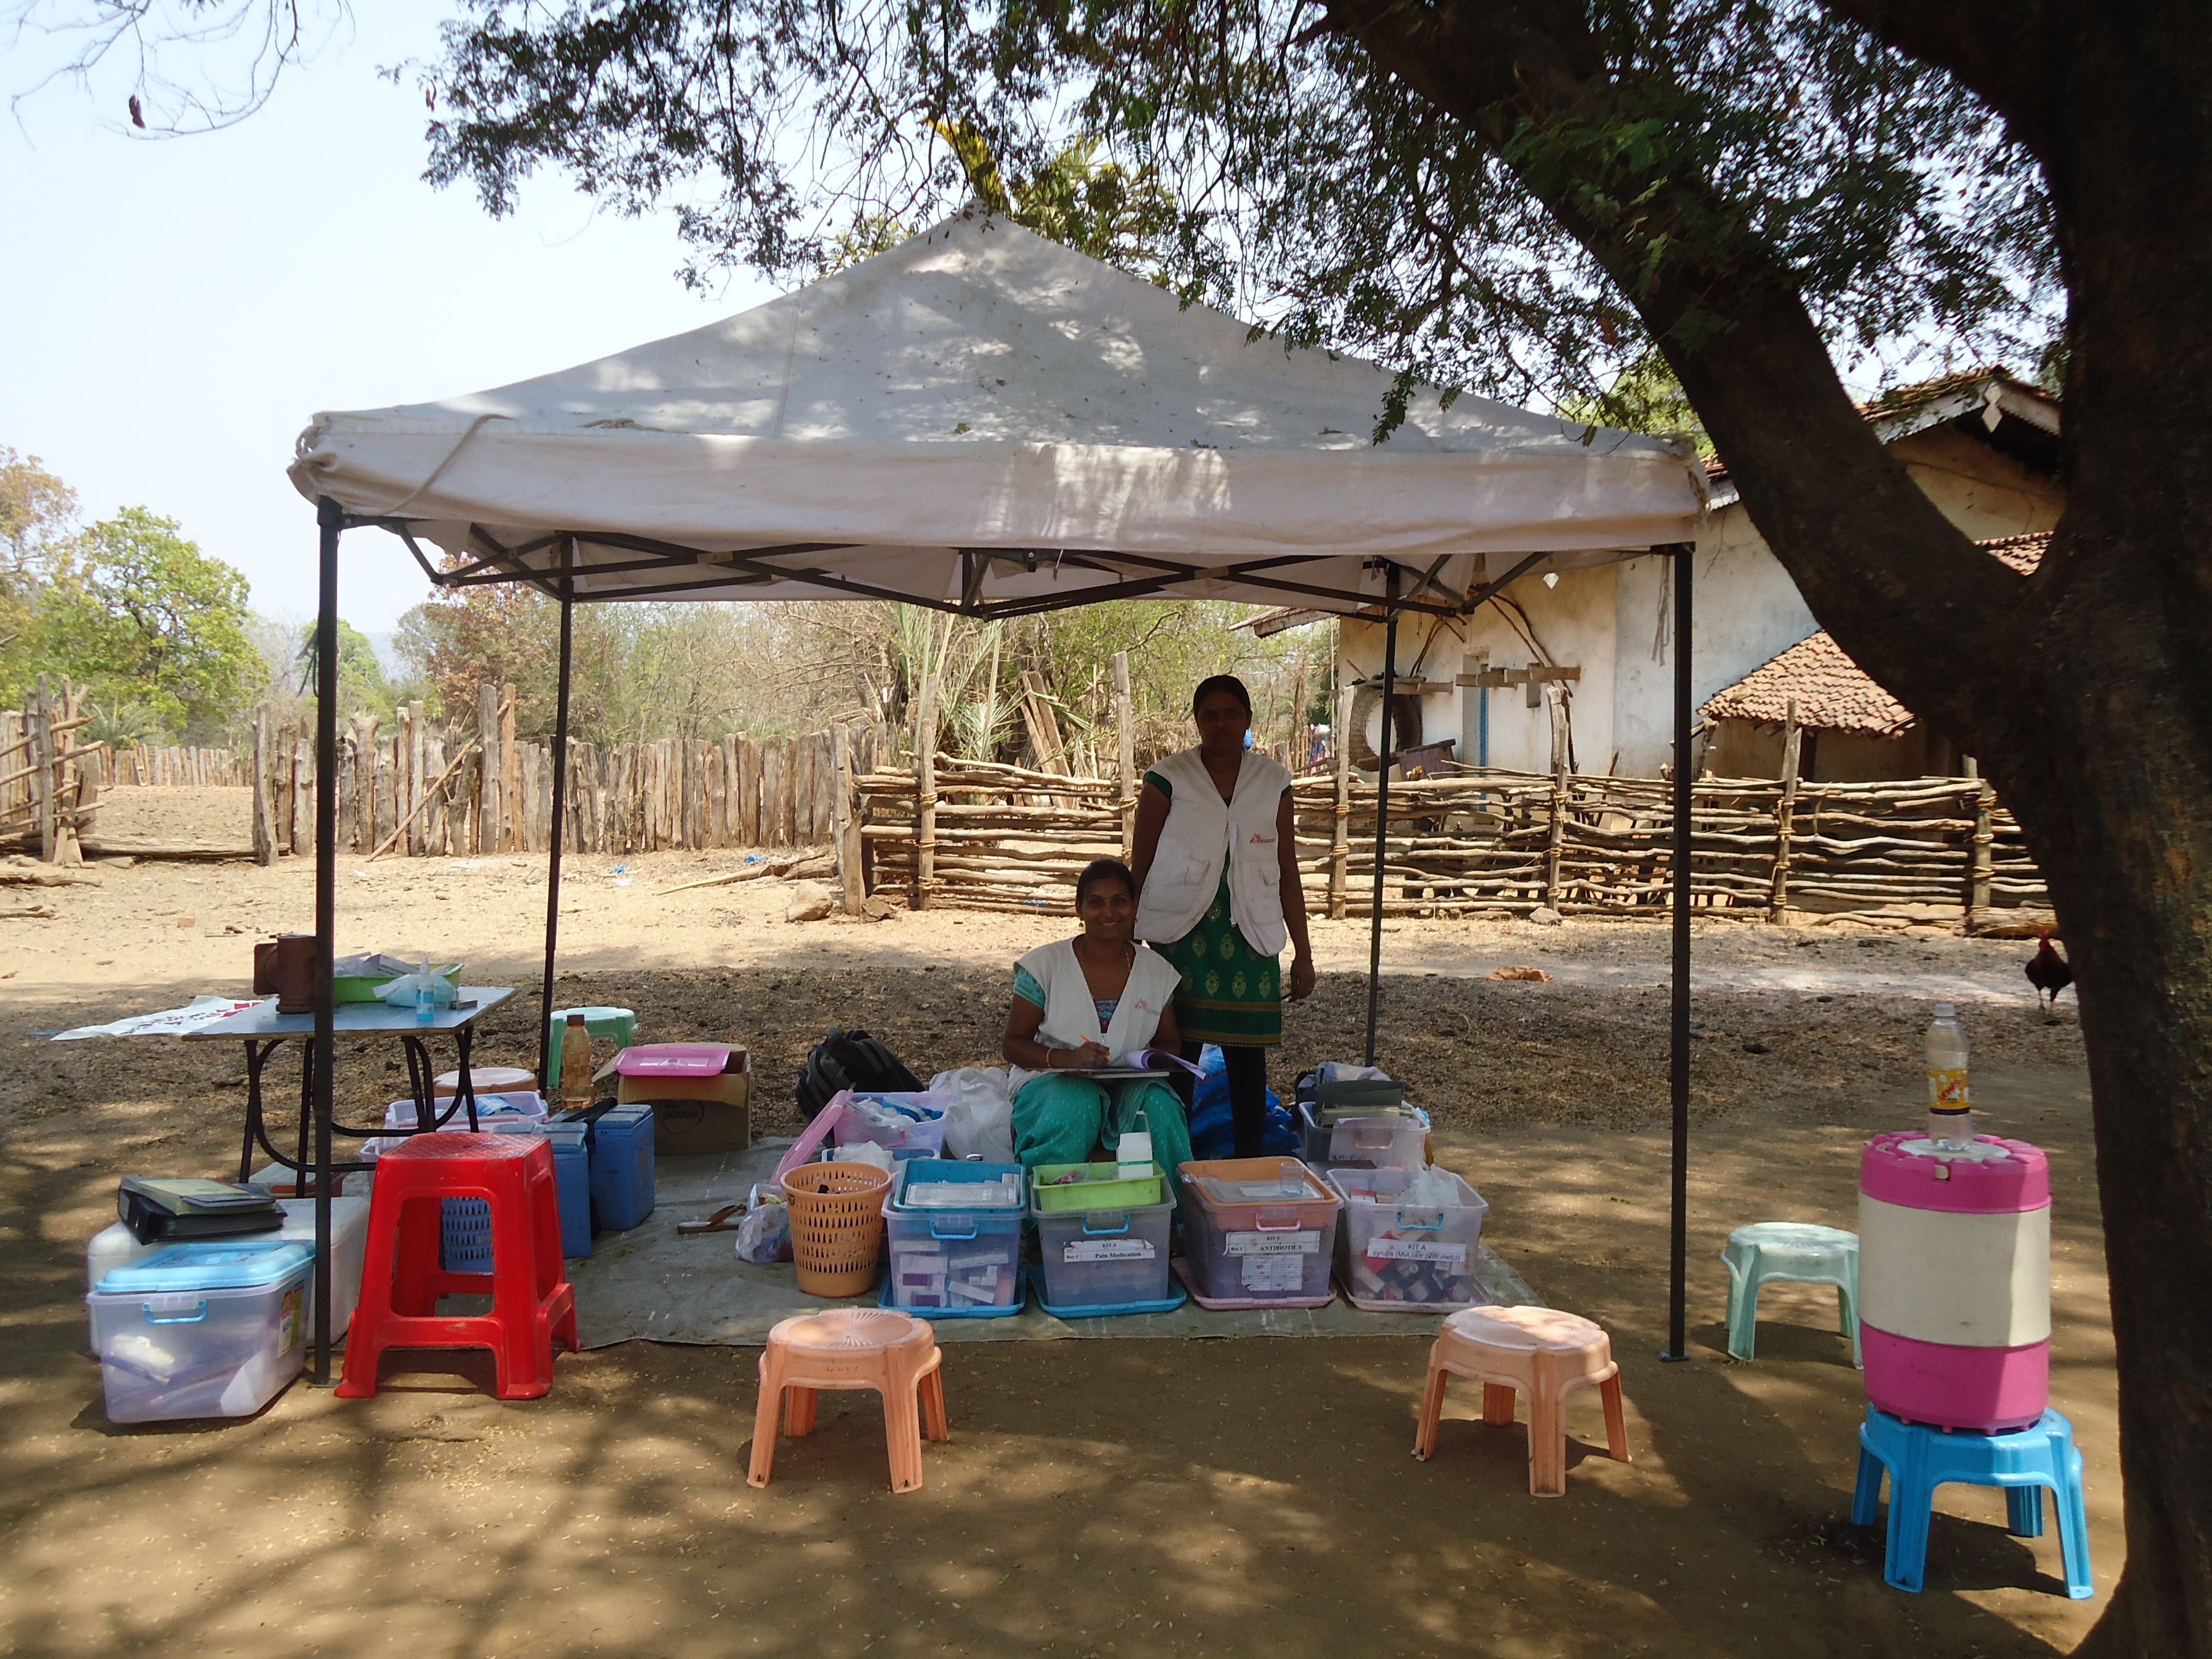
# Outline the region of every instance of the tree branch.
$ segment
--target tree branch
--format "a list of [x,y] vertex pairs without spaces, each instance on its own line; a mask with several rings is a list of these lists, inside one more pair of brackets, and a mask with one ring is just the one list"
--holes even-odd
[[[1474,129],[1603,267],[1634,306],[1701,414],[1754,521],[1810,605],[1847,651],[1923,717],[1960,740],[2002,730],[2021,708],[2021,668],[2004,617],[2030,607],[2028,584],[1973,547],[1917,485],[1854,407],[1793,282],[1733,202],[1705,179],[1695,157],[1663,148],[1683,127],[1671,87],[1608,70],[1580,13],[1569,4],[1469,0],[1425,7],[1388,0],[1331,0],[1328,19],[1389,70]],[[1983,642],[1972,672],[1960,672],[1960,641]]]

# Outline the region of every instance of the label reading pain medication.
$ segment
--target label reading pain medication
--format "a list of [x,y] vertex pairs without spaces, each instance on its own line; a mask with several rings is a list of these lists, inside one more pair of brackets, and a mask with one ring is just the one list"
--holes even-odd
[[1143,1239],[1073,1240],[1065,1246],[1064,1261],[1072,1263],[1116,1261],[1149,1261],[1156,1259],[1155,1247],[1151,1241]]

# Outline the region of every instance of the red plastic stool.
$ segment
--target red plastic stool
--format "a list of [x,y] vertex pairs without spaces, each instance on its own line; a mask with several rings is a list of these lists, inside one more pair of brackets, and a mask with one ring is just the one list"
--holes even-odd
[[[550,1143],[542,1137],[441,1132],[410,1137],[379,1160],[364,1249],[367,1270],[346,1344],[343,1378],[334,1392],[343,1399],[368,1398],[375,1394],[379,1362],[386,1347],[485,1347],[495,1355],[497,1397],[514,1400],[541,1398],[551,1387],[553,1343],[578,1348],[573,1289],[565,1279]],[[488,1200],[491,1214],[493,1270],[489,1274],[451,1273],[440,1267],[442,1199],[472,1196]],[[495,1304],[488,1315],[449,1316],[435,1314],[437,1297],[448,1294],[491,1295]]]

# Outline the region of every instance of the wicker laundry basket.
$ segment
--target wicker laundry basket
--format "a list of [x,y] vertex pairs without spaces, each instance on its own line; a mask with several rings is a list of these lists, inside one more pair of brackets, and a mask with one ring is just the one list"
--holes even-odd
[[860,1296],[877,1285],[884,1229],[883,1206],[890,1185],[890,1173],[860,1162],[803,1164],[783,1177],[781,1184],[787,1200],[798,1287],[803,1293],[828,1297]]

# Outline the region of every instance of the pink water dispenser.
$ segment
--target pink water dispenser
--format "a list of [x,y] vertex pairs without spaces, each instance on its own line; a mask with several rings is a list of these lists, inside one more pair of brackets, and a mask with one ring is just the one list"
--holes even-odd
[[2037,1422],[2047,1405],[2050,1336],[2050,1188],[2046,1155],[2028,1142],[1979,1136],[1941,1148],[1923,1133],[1882,1134],[1863,1150],[1860,1193],[1860,1315],[1865,1386],[1875,1407],[1910,1421],[1983,1433],[2015,1429]]

